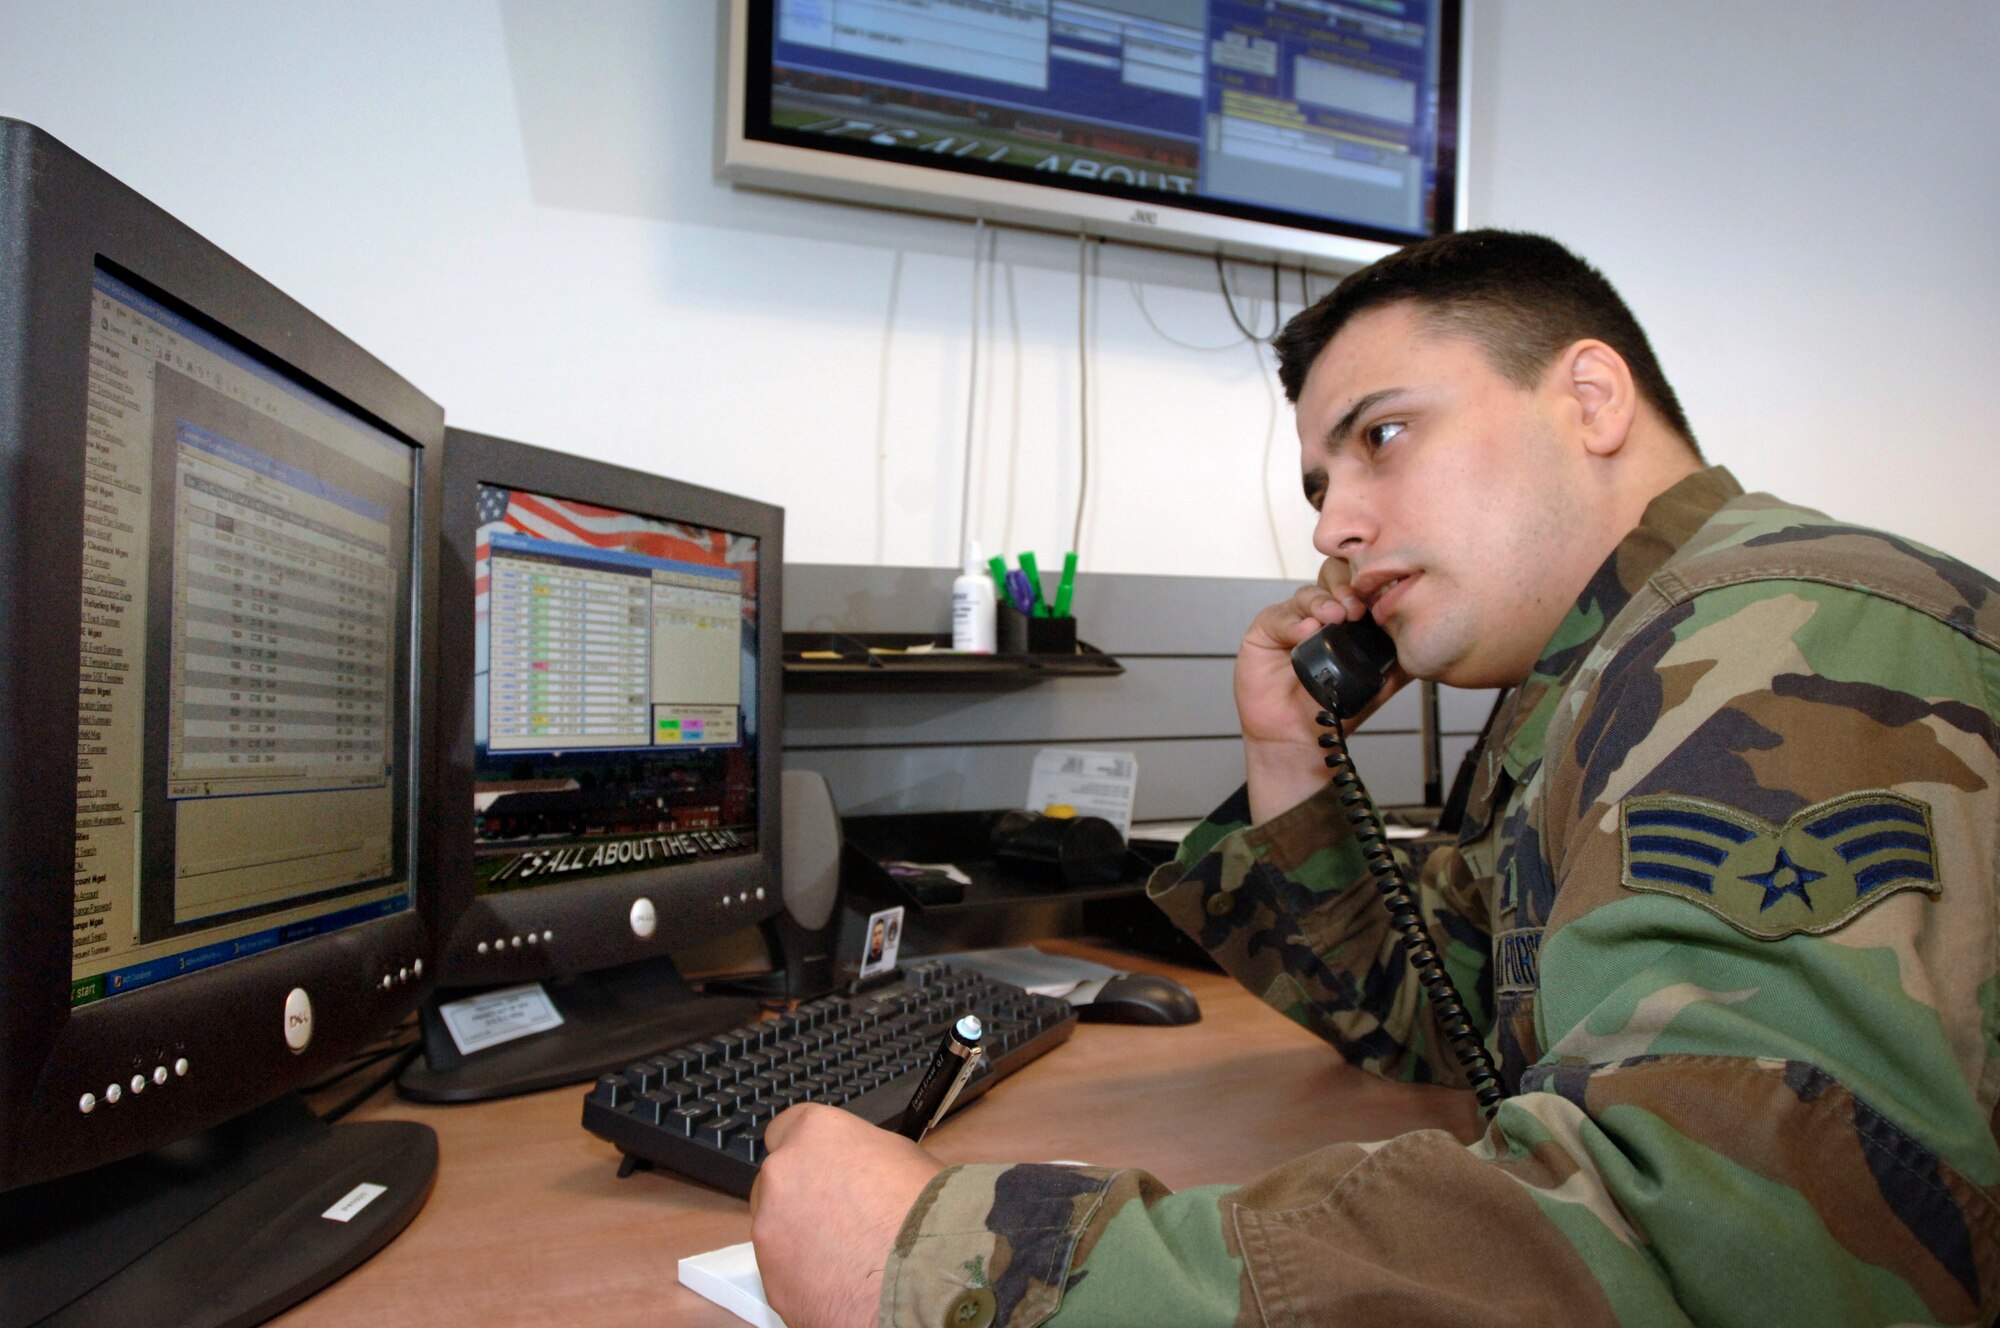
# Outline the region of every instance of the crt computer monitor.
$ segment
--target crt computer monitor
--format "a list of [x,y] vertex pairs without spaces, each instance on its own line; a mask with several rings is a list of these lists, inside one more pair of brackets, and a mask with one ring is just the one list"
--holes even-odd
[[[324,1078],[407,1016],[419,998],[431,949],[424,801],[435,528],[443,412],[367,353],[195,233],[34,126],[0,119],[0,619],[0,1128],[0,1322],[253,1322],[312,1292],[383,1245],[422,1205],[436,1167],[436,1137],[410,1123],[323,1124],[293,1091]],[[347,1222],[320,1216],[346,1202]]]
[[761,924],[773,937],[783,913],[779,850],[781,508],[597,461],[453,428],[447,432],[440,658],[445,760],[439,803],[441,895],[456,923],[440,950],[439,990],[424,1009],[425,1056],[400,1076],[402,1092],[425,1101],[466,1101],[576,1082],[755,1015],[750,996],[694,995],[674,964],[676,951]]

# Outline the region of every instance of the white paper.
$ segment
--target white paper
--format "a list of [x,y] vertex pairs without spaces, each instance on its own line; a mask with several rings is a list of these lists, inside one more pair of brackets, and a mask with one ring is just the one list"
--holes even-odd
[[1136,757],[1133,753],[1064,748],[1043,748],[1037,753],[1024,806],[1030,811],[1044,812],[1051,806],[1070,806],[1078,816],[1096,816],[1112,823],[1124,839],[1129,837],[1136,786]]
[[746,1242],[684,1258],[678,1262],[679,1279],[682,1284],[758,1328],[785,1328],[783,1321],[768,1307],[752,1243]]
[[968,886],[972,884],[970,876],[960,867],[951,863],[924,863],[895,861],[882,864],[888,868],[900,867],[926,872],[935,872],[960,885]]
[[439,1013],[462,1056],[512,1040],[560,1026],[564,1021],[539,982],[489,992],[439,1006]]
[[871,914],[864,935],[864,953],[858,976],[863,979],[894,968],[899,947],[904,911],[901,905]]
[[1058,997],[1066,996],[1081,983],[1115,976],[1120,970],[1092,961],[1072,956],[1051,954],[1032,947],[1004,948],[924,956],[926,960],[937,959],[999,981],[1009,983],[1036,994]]

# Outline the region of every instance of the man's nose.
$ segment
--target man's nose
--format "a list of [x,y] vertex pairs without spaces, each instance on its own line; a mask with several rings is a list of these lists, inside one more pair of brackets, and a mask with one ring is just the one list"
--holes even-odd
[[1324,497],[1313,535],[1314,546],[1323,556],[1349,559],[1367,548],[1375,533],[1375,523],[1362,498],[1352,491],[1340,492],[1329,491]]

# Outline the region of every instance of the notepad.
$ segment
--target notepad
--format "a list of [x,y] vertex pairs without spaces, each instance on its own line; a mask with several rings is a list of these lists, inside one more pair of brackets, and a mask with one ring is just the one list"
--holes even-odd
[[744,1242],[681,1259],[678,1268],[680,1283],[758,1328],[785,1328],[784,1321],[768,1306],[752,1243]]

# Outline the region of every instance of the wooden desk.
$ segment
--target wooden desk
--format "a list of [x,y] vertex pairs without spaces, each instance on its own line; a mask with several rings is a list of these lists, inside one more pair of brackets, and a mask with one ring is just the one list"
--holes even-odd
[[[407,1103],[385,1089],[352,1117],[428,1122],[440,1135],[441,1163],[433,1195],[408,1229],[371,1261],[276,1321],[286,1328],[457,1324],[507,1325],[740,1325],[741,1320],[678,1285],[679,1258],[749,1239],[745,1202],[659,1172],[617,1179],[618,1151],[580,1127],[582,1086],[470,1106],[444,1107]],[[1173,1028],[1085,1025],[1066,1044],[998,1085],[932,1133],[926,1145],[948,1163],[1070,1159],[1144,1168],[1174,1187],[1246,1180],[1327,1142],[1382,1138],[1412,1128],[1443,1127],[1469,1142],[1478,1132],[1470,1094],[1384,1083],[1341,1065],[1330,1049],[1223,977],[1072,943],[1056,947],[1123,967],[1170,973],[1195,992],[1205,1016],[1199,1024]]]

